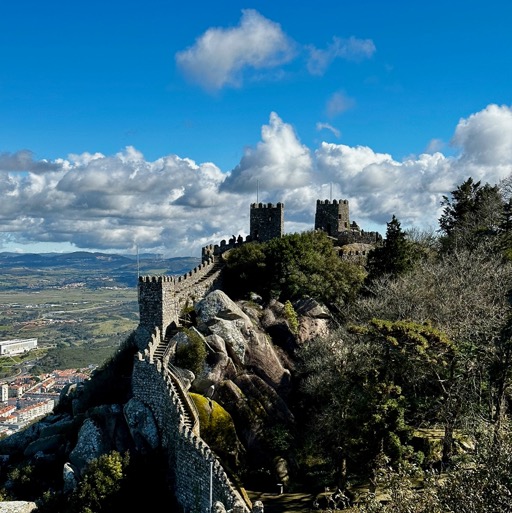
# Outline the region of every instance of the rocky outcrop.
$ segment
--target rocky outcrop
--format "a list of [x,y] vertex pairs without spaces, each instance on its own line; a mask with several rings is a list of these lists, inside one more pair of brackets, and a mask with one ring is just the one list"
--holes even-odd
[[240,372],[249,368],[271,386],[275,388],[280,388],[287,385],[290,380],[290,371],[284,367],[269,338],[265,331],[259,327],[256,316],[253,311],[250,316],[221,290],[217,290],[212,292],[196,305],[198,328],[206,337],[206,341],[209,352],[208,364],[202,375],[198,377],[198,386],[201,382],[203,388],[230,378]]
[[131,399],[124,407],[123,411],[132,438],[137,450],[144,453],[152,449],[156,449],[160,444],[160,438],[157,425],[151,410],[141,402],[136,399]]
[[0,502],[0,513],[30,513],[36,510],[37,506],[35,502],[19,501],[10,501],[6,502]]
[[330,323],[331,319],[331,315],[327,308],[313,299],[310,298],[297,301],[293,305],[299,318],[299,327],[297,335],[297,343],[300,345],[308,341],[318,337],[325,337],[329,332]]
[[76,445],[69,455],[70,461],[74,468],[81,469],[85,468],[88,463],[103,454],[108,452],[109,446],[108,442],[105,439],[102,431],[96,422],[88,417],[84,422],[79,432],[77,444]]
[[[298,347],[295,336],[283,315],[284,305],[275,301],[267,310],[255,302],[233,302],[222,290],[214,290],[195,305],[195,325],[184,331],[175,333],[169,341],[171,363],[180,364],[173,357],[191,342],[189,336],[200,336],[207,351],[206,361],[201,371],[185,380],[190,390],[217,402],[233,419],[238,437],[243,447],[243,456],[254,462],[258,460],[274,466],[274,456],[268,453],[268,428],[277,423],[283,426],[293,426],[294,418],[286,403],[286,399],[291,389],[291,375],[290,364],[294,350]],[[287,467],[286,460],[279,458],[279,476],[283,474],[282,469]],[[275,327],[274,336],[269,335],[268,327]],[[183,379],[185,370],[177,368],[177,372]]]
[[64,492],[71,492],[76,486],[78,482],[78,478],[76,474],[75,470],[70,463],[66,462],[63,468],[63,474]]
[[35,456],[36,455],[45,454],[54,456],[61,452],[61,448],[66,446],[66,437],[62,434],[55,434],[57,435],[48,436],[39,438],[28,444],[23,454],[27,457]]
[[210,324],[208,323],[213,319],[221,319],[235,321],[241,320],[246,324],[250,324],[250,319],[235,302],[234,302],[221,290],[216,290],[208,294],[208,295],[196,304],[195,309],[197,316],[199,329]]

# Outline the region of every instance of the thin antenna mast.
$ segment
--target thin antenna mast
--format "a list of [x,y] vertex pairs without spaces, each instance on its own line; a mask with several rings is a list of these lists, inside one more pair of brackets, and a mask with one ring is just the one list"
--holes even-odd
[[330,200],[332,203],[332,181],[330,184]]
[[137,274],[138,280],[140,277],[140,271],[139,254],[139,248],[137,243],[136,247],[137,263]]
[[257,179],[257,200],[256,202],[258,205],[259,201],[259,179]]

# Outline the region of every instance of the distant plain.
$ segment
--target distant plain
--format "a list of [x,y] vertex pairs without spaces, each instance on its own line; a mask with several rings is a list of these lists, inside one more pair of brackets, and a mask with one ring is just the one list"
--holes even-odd
[[143,255],[138,258],[98,253],[79,252],[67,254],[21,255],[10,253],[0,253],[0,340],[19,338],[38,338],[39,351],[23,358],[0,358],[0,377],[12,374],[13,367],[20,367],[21,361],[36,357],[33,372],[46,372],[58,368],[79,368],[91,365],[102,365],[137,326],[139,315],[137,297],[137,287],[138,275],[184,274],[200,262],[197,257],[164,259],[156,255]]

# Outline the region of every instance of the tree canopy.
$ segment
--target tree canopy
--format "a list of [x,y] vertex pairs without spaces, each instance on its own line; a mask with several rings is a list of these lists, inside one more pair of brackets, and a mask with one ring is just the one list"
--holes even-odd
[[386,236],[382,244],[371,250],[368,256],[367,268],[368,270],[367,282],[370,283],[375,279],[381,276],[386,275],[396,276],[410,270],[419,256],[413,243],[407,240],[407,235],[402,229],[400,223],[394,214],[391,220],[387,225]]
[[451,192],[451,197],[443,196],[442,206],[444,207],[442,215],[439,220],[439,225],[442,236],[441,241],[445,250],[450,250],[467,247],[472,248],[489,237],[496,234],[502,221],[504,205],[504,201],[498,185],[492,186],[487,183],[482,185],[480,181],[476,182],[470,177]]
[[283,302],[304,297],[312,297],[327,303],[344,302],[355,296],[363,280],[365,273],[361,266],[341,259],[335,250],[331,240],[324,232],[315,231],[301,233],[289,234],[264,243],[255,242],[246,244],[230,252],[227,261],[224,283],[227,292],[235,297],[243,297],[252,292],[259,294],[266,299],[275,298]]

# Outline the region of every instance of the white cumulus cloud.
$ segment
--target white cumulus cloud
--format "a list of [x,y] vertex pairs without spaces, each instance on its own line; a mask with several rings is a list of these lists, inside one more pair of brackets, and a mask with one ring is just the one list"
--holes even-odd
[[244,71],[252,69],[260,70],[268,68],[273,68],[287,62],[293,58],[294,52],[294,43],[282,30],[279,24],[267,19],[256,11],[251,9],[242,10],[242,17],[238,26],[230,28],[211,28],[198,38],[193,46],[177,53],[175,57],[177,64],[189,79],[199,84],[208,90],[217,90],[227,85],[237,87],[242,84]]
[[247,192],[256,192],[258,186],[263,190],[268,191],[281,190],[291,188],[300,187],[310,182],[313,164],[309,150],[305,145],[301,144],[291,125],[283,122],[276,113],[271,113],[269,124],[262,127],[262,141],[255,147],[250,147],[246,149],[240,162],[227,177],[222,186],[223,190],[242,193]]
[[481,111],[471,115],[466,119],[460,119],[453,138],[453,144],[462,148],[465,162],[479,166],[509,165],[512,153],[512,140],[510,136],[512,132],[512,111],[511,107],[492,104]]

